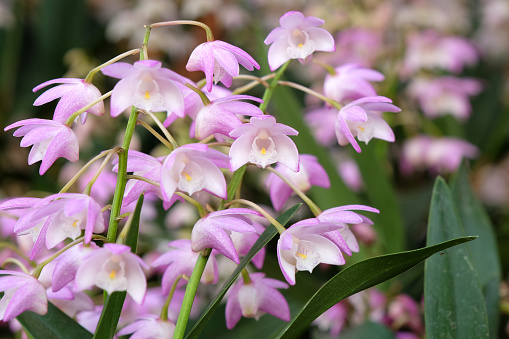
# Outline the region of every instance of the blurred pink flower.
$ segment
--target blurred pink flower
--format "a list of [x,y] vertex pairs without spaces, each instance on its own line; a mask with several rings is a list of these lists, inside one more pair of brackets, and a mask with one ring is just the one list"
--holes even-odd
[[[53,116],[53,120],[63,123],[75,112],[101,97],[101,93],[93,84],[85,82],[83,79],[67,78],[60,78],[47,81],[35,87],[33,93],[49,85],[55,84],[59,85],[47,90],[38,97],[34,102],[34,106],[39,106],[54,100],[60,98]],[[103,115],[105,113],[103,100],[80,115],[82,124],[86,122],[87,113],[91,113],[97,116]]]
[[324,146],[332,146],[337,141],[336,134],[335,125],[338,113],[337,109],[330,107],[327,106],[309,111],[304,117],[306,124],[310,127],[312,131],[314,136],[318,143]]
[[207,91],[211,92],[213,83],[222,82],[226,87],[230,87],[234,77],[239,76],[239,63],[248,70],[253,72],[253,68],[260,69],[259,64],[245,51],[237,47],[222,41],[216,40],[203,43],[196,47],[190,56],[186,69],[191,72],[200,70],[205,73],[207,87]]
[[460,120],[464,120],[470,116],[472,109],[469,97],[479,94],[482,90],[482,86],[480,81],[472,78],[461,78],[449,76],[444,76],[431,79],[415,78],[411,83],[408,89],[410,96],[417,100],[424,114],[432,119],[442,115],[451,114]]
[[288,288],[287,284],[278,280],[266,278],[264,273],[253,273],[249,275],[251,281],[246,284],[244,280],[240,280],[231,288],[226,305],[226,323],[228,329],[233,329],[242,316],[248,318],[255,318],[257,321],[263,314],[268,313],[284,321],[290,321],[290,310],[285,298],[277,289],[283,288],[284,289]]
[[350,63],[355,63],[365,67],[372,67],[376,61],[379,52],[382,46],[381,36],[378,32],[362,27],[354,27],[341,30],[336,36],[336,52],[326,59],[335,65]]
[[310,16],[306,17],[300,12],[296,11],[292,11],[284,14],[279,21],[281,26],[272,30],[264,41],[266,45],[272,44],[269,49],[268,56],[268,60],[271,71],[274,71],[287,61],[291,59],[297,59],[302,63],[306,63],[312,61],[314,51],[334,51],[335,49],[333,36],[327,31],[316,26],[323,25],[324,21],[318,18]]
[[134,63],[134,65],[122,62],[118,62],[105,67],[101,71],[106,75],[116,78],[121,79],[115,86],[111,98],[111,108],[110,112],[112,117],[118,116],[130,106],[134,106],[140,109],[153,112],[162,111],[166,111],[169,116],[172,112],[180,117],[184,117],[184,100],[180,88],[176,85],[175,81],[182,81],[183,77],[168,69],[161,67],[161,62],[154,60],[142,60]]
[[328,330],[331,337],[338,337],[342,330],[347,320],[348,312],[347,303],[343,301],[336,304],[330,308],[312,322],[322,331],[326,331]]
[[250,162],[264,168],[269,165],[278,162],[282,163],[294,171],[299,171],[299,160],[297,147],[291,139],[286,135],[296,135],[299,133],[294,129],[284,124],[276,123],[274,116],[265,115],[257,117],[252,117],[248,123],[238,127],[230,133],[230,137],[236,138],[231,147],[229,154],[231,158],[230,170],[233,172],[245,164]]
[[348,158],[344,158],[339,161],[337,165],[337,169],[338,173],[344,182],[352,191],[357,192],[361,190],[363,186],[363,181],[361,173],[359,168],[357,164],[353,159]]
[[422,69],[442,69],[454,73],[460,73],[464,67],[473,65],[478,61],[479,57],[477,50],[474,46],[468,39],[457,36],[442,36],[434,30],[427,30],[419,33],[415,33],[408,38],[406,53],[401,70],[401,76],[407,77]]
[[376,96],[377,94],[370,81],[380,81],[384,80],[384,75],[381,73],[372,69],[367,68],[363,68],[355,64],[345,64],[335,69],[335,75],[327,74],[324,81],[324,94],[328,97],[338,102],[343,103],[350,101],[359,99],[363,97]]
[[23,137],[20,143],[21,147],[33,146],[28,157],[28,164],[31,165],[38,161],[42,160],[39,172],[40,175],[44,174],[59,157],[63,157],[72,162],[79,161],[79,147],[77,137],[73,131],[67,126],[61,122],[52,120],[38,119],[22,120],[5,127],[4,131],[20,127],[12,134],[17,137]]
[[401,153],[400,165],[401,171],[405,174],[409,174],[417,169],[428,169],[435,173],[452,172],[458,168],[463,158],[475,158],[478,154],[478,149],[473,145],[461,139],[448,137],[440,138],[432,138],[429,136],[421,135],[416,137],[406,140],[403,146]]

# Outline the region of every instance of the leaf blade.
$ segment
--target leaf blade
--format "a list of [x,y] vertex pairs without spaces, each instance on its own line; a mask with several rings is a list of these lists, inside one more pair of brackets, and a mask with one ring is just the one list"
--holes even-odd
[[[425,324],[427,336],[431,338],[489,338],[488,323],[484,299],[477,274],[471,256],[469,246],[463,246],[449,250],[443,255],[430,258],[425,265],[425,286],[424,290],[425,298]],[[464,236],[465,232],[457,214],[451,194],[443,178],[438,178],[435,183],[429,217],[427,245],[431,245],[452,237]]]
[[319,289],[292,319],[289,323],[285,324],[284,328],[274,333],[272,337],[279,338],[294,338],[307,328],[309,324],[321,314],[338,302],[349,296],[385,281],[412,268],[433,254],[453,246],[469,241],[473,240],[477,237],[464,237],[451,240],[432,246],[410,251],[380,256],[362,261],[348,267],[340,272]]

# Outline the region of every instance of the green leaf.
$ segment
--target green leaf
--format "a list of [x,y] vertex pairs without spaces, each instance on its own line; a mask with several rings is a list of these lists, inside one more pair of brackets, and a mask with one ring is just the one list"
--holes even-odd
[[497,244],[492,225],[486,213],[472,191],[469,181],[469,175],[466,161],[460,168],[451,187],[451,193],[458,209],[459,215],[466,234],[474,234],[479,235],[479,239],[469,245],[471,251],[473,262],[478,274],[486,305],[486,309],[488,318],[490,337],[497,338],[499,323],[499,289],[501,278],[500,262],[498,252]]
[[[489,338],[489,332],[487,315],[480,283],[471,255],[469,246],[462,246],[447,251],[442,255],[431,258],[425,264],[425,283],[424,296],[426,331],[427,337],[431,339],[438,338]],[[451,194],[443,178],[438,178],[435,183],[430,210],[427,241],[428,246],[450,238],[463,236],[465,232],[457,214]]]
[[[107,296],[105,301],[103,310],[95,333],[93,339],[108,339],[113,338],[127,293],[123,291],[121,292],[115,292]],[[136,250],[138,238],[139,225],[141,210],[144,198],[144,194],[141,194],[137,202],[130,227],[126,236],[126,245],[130,246],[133,253],[136,253]]]
[[[197,338],[203,330],[212,316],[219,306],[222,299],[228,290],[235,281],[242,270],[261,249],[277,234],[277,230],[273,225],[269,225],[252,247],[246,256],[242,259],[240,263],[232,274],[223,285],[220,291],[219,291],[214,299],[197,322],[186,336],[186,338]],[[292,207],[283,213],[276,219],[283,227],[292,217],[300,207],[303,204],[297,204]]]
[[380,256],[362,261],[348,267],[340,272],[319,289],[292,319],[289,323],[285,324],[283,328],[276,331],[272,337],[279,338],[295,338],[309,326],[313,320],[338,302],[354,294],[388,280],[406,271],[415,266],[433,254],[453,246],[467,242],[477,237],[463,237],[444,242],[440,244],[416,250]]
[[92,334],[85,329],[80,325],[51,303],[48,303],[48,311],[46,315],[42,316],[30,311],[27,311],[18,316],[17,319],[28,334],[35,338],[56,339],[78,338],[83,339],[92,338]]

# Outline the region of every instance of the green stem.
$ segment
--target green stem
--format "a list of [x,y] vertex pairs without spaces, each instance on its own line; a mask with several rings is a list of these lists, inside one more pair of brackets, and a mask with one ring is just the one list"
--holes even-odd
[[20,268],[21,268],[22,271],[28,275],[30,275],[30,273],[26,267],[24,265],[19,259],[10,257],[5,259],[2,264],[2,267],[5,267],[6,264],[10,263],[14,264]]
[[27,257],[25,255],[17,246],[12,243],[8,242],[0,242],[0,248],[7,248],[13,251],[14,252],[23,259],[28,262],[30,262],[30,259]]
[[140,60],[147,60],[148,58],[148,42],[150,35],[151,30],[151,26],[149,25],[150,26],[145,26],[145,34],[144,39],[142,45],[142,52],[140,55]]
[[189,277],[184,274],[180,274],[175,280],[170,291],[165,303],[162,308],[159,319],[165,321],[167,321],[168,317],[168,308],[170,304],[177,287],[179,281],[182,279],[189,281]]
[[249,285],[251,282],[250,275],[249,277],[249,273],[244,267],[241,272],[242,273],[242,277],[244,282],[244,285]]
[[198,26],[202,28],[206,31],[207,41],[208,42],[210,42],[214,40],[213,34],[211,29],[210,28],[210,27],[203,23],[197,21],[185,20],[176,20],[174,21],[160,22],[152,24],[148,27],[153,28],[165,26],[180,25],[191,25]]
[[187,195],[180,192],[175,192],[175,194],[183,198],[187,201],[194,205],[197,209],[201,218],[205,217],[208,214],[200,203],[194,199]]
[[260,104],[259,108],[264,112],[266,112],[269,102],[274,92],[274,91],[278,85],[278,83],[283,74],[289,65],[291,61],[292,60],[289,60],[281,66],[274,77],[269,86],[265,91],[262,99],[263,103]]
[[179,146],[175,139],[172,136],[167,129],[155,115],[155,114],[149,111],[147,111],[139,110],[139,112],[149,115],[158,126],[169,141],[173,147],[173,149],[178,148]]
[[186,83],[185,86],[189,88],[199,95],[205,107],[206,106],[210,104],[210,101],[206,95],[198,88],[188,83]]
[[194,269],[186,289],[185,295],[176,325],[173,337],[173,339],[182,339],[184,335],[185,331],[198,286],[205,268],[206,264],[211,252],[211,249],[204,249],[200,254],[195,265]]
[[165,139],[158,133],[149,125],[145,122],[141,120],[138,120],[137,123],[138,124],[142,126],[146,129],[154,136],[163,144],[172,151],[174,149],[173,145],[171,145],[169,141]]
[[110,60],[91,70],[86,77],[84,81],[87,83],[92,83],[94,77],[96,73],[98,73],[101,69],[122,59],[128,56],[133,55],[140,52],[140,50],[138,49],[134,49],[127,52],[125,52],[115,57]]
[[89,182],[85,188],[84,193],[85,194],[90,195],[92,187],[108,163],[111,157],[119,148],[118,147],[111,150],[110,150],[108,154],[99,168],[96,172],[94,176]]
[[132,107],[121,150],[120,150],[118,155],[119,159],[118,166],[117,181],[112,206],[107,236],[108,242],[114,243],[116,238],[118,223],[117,217],[119,216],[127,180],[126,175],[128,152],[130,144],[136,124],[137,118],[139,113],[135,107]]
[[250,201],[243,199],[234,199],[224,206],[228,207],[233,204],[238,203],[239,203],[252,207],[263,215],[271,224],[275,226],[279,233],[282,234],[282,233],[287,230],[281,224],[262,208],[258,205]]
[[[111,150],[106,150],[97,155],[81,168],[67,184],[61,189],[59,193],[65,193],[76,181],[94,162],[105,156],[109,154],[113,149],[109,149]],[[114,149],[116,153],[120,148],[119,146],[117,150],[117,148]]]
[[315,216],[316,217],[320,214],[322,213],[321,209],[308,197],[296,186],[279,172],[273,168],[271,167],[267,167],[266,169],[271,172],[275,174],[280,178],[299,196],[308,206],[312,212]]
[[299,84],[287,81],[279,81],[278,83],[281,85],[294,88],[300,90],[304,92],[312,95],[322,100],[323,101],[328,103],[335,108],[339,110],[343,107],[343,106],[336,101],[317,92]]

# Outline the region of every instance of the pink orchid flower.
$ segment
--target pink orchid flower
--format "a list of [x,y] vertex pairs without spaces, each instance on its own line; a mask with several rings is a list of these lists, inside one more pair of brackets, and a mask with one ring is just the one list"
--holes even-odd
[[53,164],[58,157],[63,157],[72,162],[79,161],[79,146],[76,134],[67,126],[63,123],[58,121],[41,119],[29,119],[22,120],[5,127],[5,131],[15,128],[20,128],[12,134],[17,137],[23,137],[20,143],[21,147],[33,146],[28,157],[28,164],[31,165],[38,161],[42,160],[39,172],[40,175],[44,174]]
[[237,47],[222,41],[216,40],[203,43],[196,47],[191,54],[186,67],[188,71],[195,71],[202,70],[205,74],[207,86],[207,91],[211,91],[213,83],[221,82],[227,87],[232,86],[233,77],[239,76],[239,63],[248,70],[253,72],[253,68],[260,69],[259,64],[245,51]]
[[300,12],[296,11],[292,11],[284,14],[279,21],[281,26],[272,30],[264,41],[266,45],[272,44],[269,49],[268,56],[268,60],[271,71],[274,71],[287,61],[291,59],[297,59],[302,63],[307,63],[312,61],[314,51],[335,51],[334,40],[331,34],[324,29],[316,27],[324,24],[324,20],[311,16],[306,17]]

